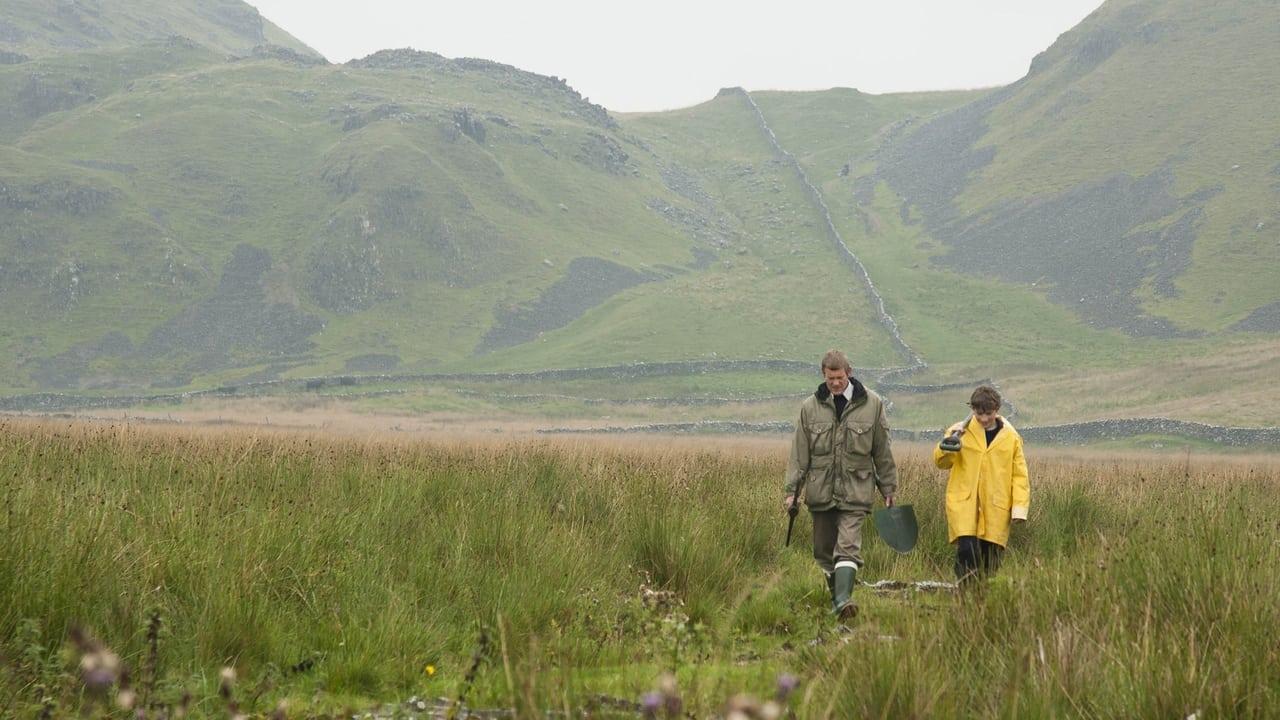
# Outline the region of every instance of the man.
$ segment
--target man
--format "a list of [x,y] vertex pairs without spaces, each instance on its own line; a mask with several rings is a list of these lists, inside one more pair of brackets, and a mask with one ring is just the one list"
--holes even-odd
[[876,488],[892,508],[898,478],[888,435],[889,428],[882,399],[853,378],[851,365],[844,353],[831,349],[820,362],[825,381],[814,394],[803,401],[794,436],[784,486],[784,508],[790,510],[800,487],[813,521],[813,553],[831,591],[833,612],[843,621],[857,614],[857,606],[852,598],[857,572],[863,563],[860,551],[862,523],[873,503]]
[[946,431],[946,437],[959,436],[959,449],[941,443],[933,452],[935,466],[949,471],[945,500],[949,539],[956,547],[955,574],[962,583],[968,584],[977,577],[994,573],[998,569],[1003,551],[1008,542],[1011,524],[1027,520],[1030,501],[1029,475],[1024,455],[1022,438],[1010,423],[998,414],[1003,401],[995,387],[984,385],[973,390],[969,404],[972,414],[968,420],[955,424]]

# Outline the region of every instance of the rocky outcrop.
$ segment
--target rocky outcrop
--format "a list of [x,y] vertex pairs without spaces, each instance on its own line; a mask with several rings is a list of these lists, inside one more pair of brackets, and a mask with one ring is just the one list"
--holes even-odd
[[708,248],[721,249],[737,244],[741,241],[741,234],[735,231],[725,216],[704,209],[692,210],[675,205],[659,197],[652,197],[646,203],[647,207],[673,225],[681,229],[698,244],[694,246],[701,254],[695,253],[695,266],[707,267],[717,256]]
[[485,127],[479,116],[475,115],[469,108],[464,108],[454,112],[452,116],[455,125],[463,135],[469,137],[476,142],[483,145],[486,138],[486,132]]
[[311,251],[307,259],[307,290],[310,297],[317,305],[332,312],[343,314],[359,312],[367,309],[389,296],[384,287],[384,274],[381,251],[376,242],[366,238],[352,241],[333,240],[319,244]]
[[557,97],[566,104],[566,113],[602,128],[612,130],[617,128],[618,124],[606,109],[585,99],[563,79],[552,76],[544,76],[492,61],[472,58],[450,59],[436,53],[407,49],[382,50],[364,58],[350,61],[347,67],[390,70],[421,69],[453,74],[477,73],[533,93]]
[[735,228],[730,216],[721,209],[712,195],[706,191],[702,179],[688,169],[678,164],[659,161],[660,176],[666,188],[691,203],[691,207],[685,207],[674,204],[661,197],[652,197],[646,201],[646,206],[665,220],[684,231],[695,243],[691,248],[694,259],[690,266],[695,269],[707,269],[717,258],[716,250],[742,244],[743,237]]
[[629,162],[630,158],[615,139],[602,133],[592,131],[587,133],[573,156],[575,160],[595,170],[618,176],[637,174],[639,170]]
[[393,70],[416,69],[441,70],[451,67],[451,62],[448,58],[436,53],[415,50],[411,48],[381,50],[365,57],[352,60],[345,64],[350,68]]
[[255,59],[270,59],[301,67],[321,66],[330,64],[325,58],[310,54],[301,53],[293,49],[268,43],[255,46],[248,57]]
[[404,115],[405,110],[402,106],[391,103],[381,103],[366,111],[360,112],[350,107],[343,109],[348,111],[343,120],[342,131],[347,132],[358,130],[374,122],[388,118]]

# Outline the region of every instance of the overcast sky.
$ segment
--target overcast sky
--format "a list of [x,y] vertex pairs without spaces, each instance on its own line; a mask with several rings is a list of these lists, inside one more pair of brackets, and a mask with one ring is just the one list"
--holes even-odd
[[336,63],[388,48],[411,47],[453,57],[483,57],[546,75],[561,76],[584,95],[614,111],[658,110],[689,106],[711,98],[720,87],[742,86],[750,90],[803,90],[845,86],[871,93],[985,87],[1009,83],[1024,75],[1032,58],[1100,5],[1102,0],[874,0],[755,2],[748,0],[651,0],[626,4],[580,0],[249,0],[262,14]]

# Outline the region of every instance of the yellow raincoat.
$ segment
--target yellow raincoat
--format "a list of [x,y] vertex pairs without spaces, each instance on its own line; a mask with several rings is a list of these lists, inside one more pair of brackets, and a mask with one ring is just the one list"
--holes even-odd
[[984,429],[976,419],[970,419],[961,439],[962,445],[958,452],[946,452],[935,446],[933,455],[936,467],[950,470],[945,501],[950,543],[960,536],[972,535],[1004,547],[1008,542],[1011,519],[1027,519],[1030,496],[1028,472],[1023,452],[1023,440],[1012,425],[1002,418],[1003,426],[988,449]]

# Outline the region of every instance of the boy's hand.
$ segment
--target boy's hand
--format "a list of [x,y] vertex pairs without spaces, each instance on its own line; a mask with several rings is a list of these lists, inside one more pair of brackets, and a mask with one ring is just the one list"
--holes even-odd
[[962,442],[960,437],[963,432],[966,423],[963,421],[954,424],[945,431],[944,438],[940,441],[939,446],[942,451],[950,453],[958,452],[962,447]]

